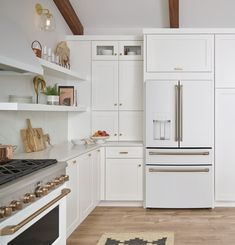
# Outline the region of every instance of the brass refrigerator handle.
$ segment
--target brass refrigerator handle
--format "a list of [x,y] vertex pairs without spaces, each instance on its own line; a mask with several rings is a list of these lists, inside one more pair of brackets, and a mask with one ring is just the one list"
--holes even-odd
[[201,152],[157,152],[151,151],[150,150],[149,155],[190,155],[194,156],[192,155],[197,155],[206,156],[210,154],[209,151]]
[[31,221],[42,213],[56,203],[63,198],[68,195],[71,191],[70,189],[62,189],[60,195],[51,201],[41,208],[25,219],[18,224],[16,225],[7,226],[1,229],[0,232],[0,236],[11,235],[18,231],[20,229]]
[[179,86],[177,85],[175,85],[175,141],[177,142],[179,139],[179,124],[178,126],[179,118],[179,111],[178,100],[179,90]]
[[182,173],[180,172],[185,173],[191,172],[193,173],[198,172],[198,173],[202,172],[205,173],[209,172],[209,168],[193,169],[163,169],[149,168],[149,172],[161,172],[174,173],[178,172],[176,173]]
[[179,101],[180,105],[180,110],[179,108],[180,114],[180,131],[179,129],[180,133],[180,140],[182,143],[183,139],[183,85],[180,85],[179,89],[180,97],[180,103]]

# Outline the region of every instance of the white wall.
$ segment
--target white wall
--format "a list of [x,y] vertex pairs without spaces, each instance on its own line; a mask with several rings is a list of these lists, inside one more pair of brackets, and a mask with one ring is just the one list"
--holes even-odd
[[[59,41],[64,40],[66,35],[71,33],[67,25],[54,4],[53,1],[43,0],[1,0],[0,14],[12,20],[20,26],[23,30],[29,41],[29,47],[30,49],[30,44],[34,39],[39,40],[42,44],[54,48]],[[14,144],[18,145],[18,152],[22,152],[23,148],[20,136],[20,129],[25,128],[25,118],[31,118],[32,120],[33,127],[42,127],[45,133],[49,133],[53,144],[57,144],[67,140],[68,134],[68,113],[44,112],[4,112],[0,111],[0,143],[9,144]],[[32,81],[32,77],[22,76],[6,76],[0,75],[0,101],[8,101],[8,97],[10,94],[23,95],[31,95],[35,97]],[[55,18],[56,22],[56,30],[53,32],[44,32],[39,29],[38,22],[38,16],[35,11],[35,3],[40,3],[51,11]],[[55,78],[46,76],[45,78],[48,84],[52,84],[57,83],[66,85],[66,82]],[[46,98],[41,97],[41,102]]]
[[235,13],[234,15],[235,7],[235,0],[180,0],[180,27],[194,27],[192,28],[201,27],[235,27]]

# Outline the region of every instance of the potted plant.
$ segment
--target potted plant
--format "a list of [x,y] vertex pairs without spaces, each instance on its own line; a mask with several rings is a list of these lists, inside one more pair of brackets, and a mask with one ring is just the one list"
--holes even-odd
[[46,87],[44,92],[42,93],[45,94],[47,97],[47,104],[50,105],[59,105],[59,91],[56,83],[54,86],[48,86]]

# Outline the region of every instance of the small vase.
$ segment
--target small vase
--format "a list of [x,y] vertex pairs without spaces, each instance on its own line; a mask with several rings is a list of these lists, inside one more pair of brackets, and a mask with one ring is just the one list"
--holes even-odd
[[49,96],[47,96],[47,104],[50,105],[59,105],[59,96],[55,96],[51,95]]

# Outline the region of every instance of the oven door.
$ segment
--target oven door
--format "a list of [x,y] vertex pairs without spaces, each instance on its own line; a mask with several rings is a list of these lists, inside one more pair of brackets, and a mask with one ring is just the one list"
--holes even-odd
[[146,165],[146,191],[145,204],[146,208],[211,208],[213,205],[213,169],[212,165],[192,166],[193,165],[187,166],[186,164],[181,166],[173,165]]
[[1,223],[0,224],[0,245],[24,245],[28,244],[39,245],[66,245],[66,201],[64,197],[71,191],[69,189],[65,189],[61,186],[44,197],[40,199]]

